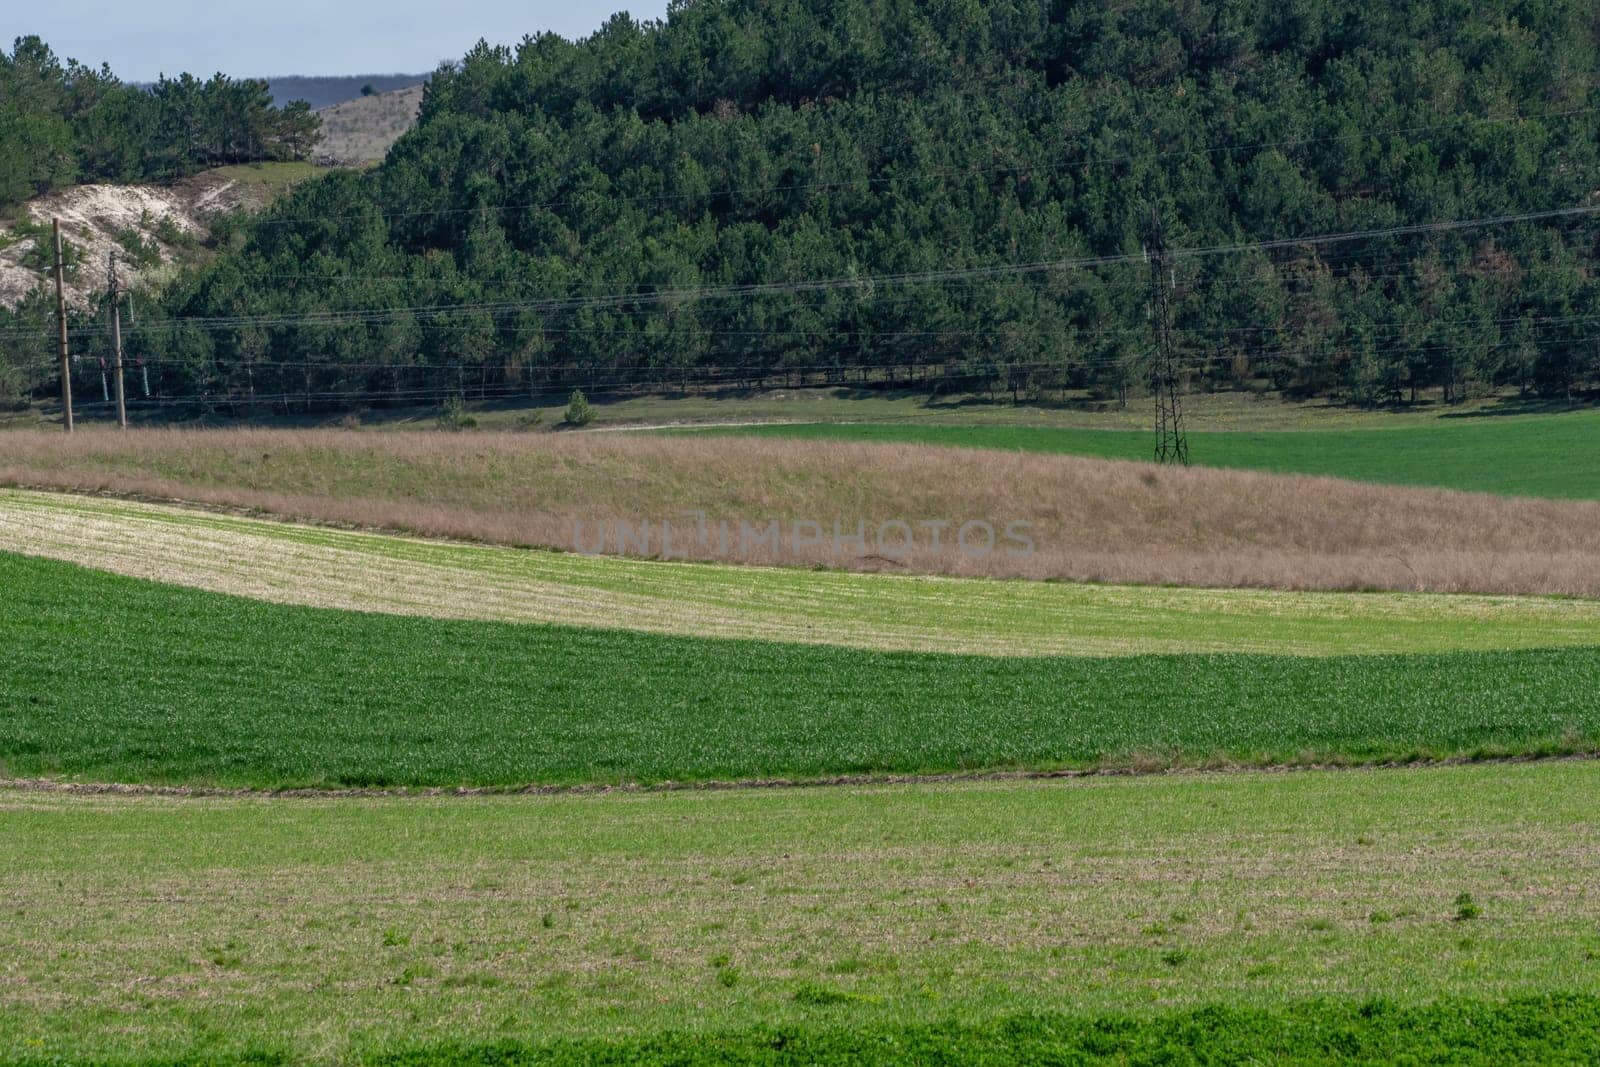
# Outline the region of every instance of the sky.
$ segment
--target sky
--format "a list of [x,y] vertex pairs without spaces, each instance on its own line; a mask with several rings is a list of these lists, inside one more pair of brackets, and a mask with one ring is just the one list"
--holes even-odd
[[232,76],[337,75],[429,72],[442,60],[460,58],[480,37],[497,44],[515,44],[524,36],[548,29],[567,36],[582,36],[596,29],[615,10],[626,10],[639,19],[663,17],[668,0],[381,0],[154,0],[111,2],[87,0],[52,0],[6,17],[6,49],[14,36],[38,34],[63,58],[70,57],[95,67],[106,61],[124,81],[146,81],[187,71],[203,77],[221,71]]

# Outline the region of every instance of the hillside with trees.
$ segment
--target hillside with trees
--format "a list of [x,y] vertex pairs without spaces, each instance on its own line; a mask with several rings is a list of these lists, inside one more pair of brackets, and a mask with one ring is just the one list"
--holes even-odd
[[[279,202],[232,251],[174,285],[130,340],[165,396],[316,405],[415,399],[458,388],[483,394],[820,373],[844,382],[874,366],[913,378],[934,371],[1021,395],[1066,388],[1125,398],[1148,378],[1151,272],[1142,259],[1154,206],[1170,248],[1233,250],[1177,259],[1167,274],[1184,371],[1193,389],[1264,383],[1291,393],[1382,405],[1440,389],[1449,400],[1497,387],[1565,398],[1600,380],[1600,282],[1596,279],[1594,214],[1327,243],[1257,242],[1592,206],[1600,192],[1600,19],[1584,0],[1296,0],[1079,0],[683,0],[659,25],[617,16],[584,42],[537,35],[513,50],[483,46],[431,76],[418,123],[370,173],[336,173]],[[973,268],[955,279],[885,278]]]
[[63,63],[37,36],[17,39],[10,54],[0,53],[0,211],[63,186],[93,182],[124,183],[172,181],[212,167],[251,162],[305,159],[317,139],[318,121],[304,102],[275,107],[265,82],[233,79],[220,74],[204,81],[186,73],[143,88],[123,84],[107,67],[91,68],[72,60]]

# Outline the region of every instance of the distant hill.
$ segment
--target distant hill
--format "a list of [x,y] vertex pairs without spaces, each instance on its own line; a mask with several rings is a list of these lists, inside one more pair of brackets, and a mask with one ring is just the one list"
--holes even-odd
[[321,159],[342,165],[359,165],[382,160],[392,145],[415,124],[423,97],[423,85],[416,86],[354,98],[316,111],[322,123],[321,137],[314,153]]
[[315,110],[363,97],[363,88],[370,86],[377,94],[420,85],[428,80],[429,74],[397,74],[377,75],[369,74],[332,77],[314,77],[290,76],[266,78],[274,102],[280,106],[296,100],[304,100]]

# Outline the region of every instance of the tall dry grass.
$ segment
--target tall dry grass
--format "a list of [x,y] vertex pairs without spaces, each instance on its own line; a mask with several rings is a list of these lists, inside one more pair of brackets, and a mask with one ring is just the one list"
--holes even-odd
[[[914,446],[726,438],[239,430],[60,434],[22,431],[0,435],[0,484],[74,489],[257,510],[291,518],[524,546],[574,548],[576,524],[590,547],[599,524],[672,522],[674,557],[987,576],[1302,589],[1375,589],[1600,596],[1600,503],[1513,499],[1440,490],[1383,487],[1322,478],[1202,469],[1183,470],[1116,461]],[[846,532],[893,520],[950,522],[1027,523],[1034,552],[972,555],[945,542],[935,551],[927,534],[905,554],[831,543],[836,519]],[[741,543],[739,523],[761,530],[774,518],[785,526],[783,544]],[[793,521],[810,520],[825,527],[823,544],[793,544]],[[705,513],[709,536],[701,543],[691,511]],[[725,545],[716,532],[724,521],[731,530]]]

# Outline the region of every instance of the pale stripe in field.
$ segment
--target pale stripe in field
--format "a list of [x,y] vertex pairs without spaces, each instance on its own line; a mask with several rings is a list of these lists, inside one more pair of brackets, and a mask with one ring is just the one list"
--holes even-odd
[[1269,653],[1313,656],[1600,645],[1600,601],[1526,597],[1163,588],[830,572],[609,558],[443,542],[314,527],[119,500],[0,490],[0,551],[61,560],[123,575],[285,604],[454,619],[476,619],[907,651],[1019,656],[1119,656],[1150,653]]

